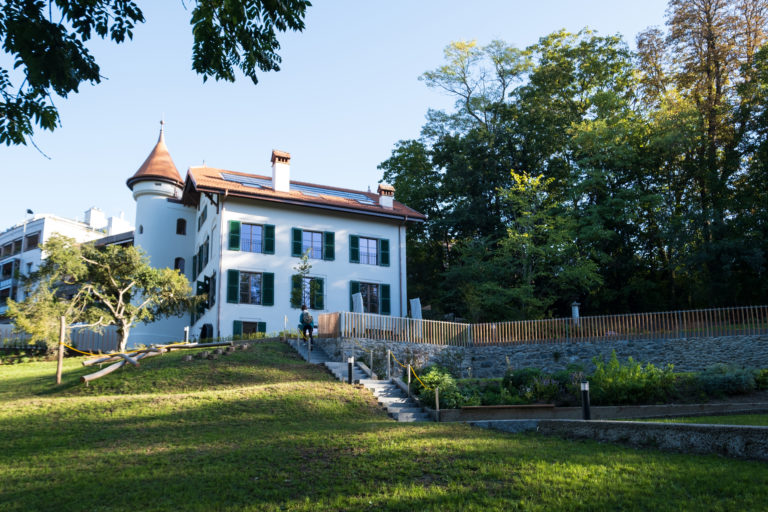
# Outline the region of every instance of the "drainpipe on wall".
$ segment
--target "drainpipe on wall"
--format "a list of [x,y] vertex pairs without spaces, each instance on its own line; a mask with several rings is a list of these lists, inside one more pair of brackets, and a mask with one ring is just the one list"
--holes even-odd
[[402,256],[403,248],[405,244],[405,228],[407,221],[407,215],[404,219],[403,224],[399,228],[398,238],[399,243],[398,250],[398,268],[399,290],[400,317],[405,317],[406,315],[403,311],[404,304],[403,293],[403,279]]

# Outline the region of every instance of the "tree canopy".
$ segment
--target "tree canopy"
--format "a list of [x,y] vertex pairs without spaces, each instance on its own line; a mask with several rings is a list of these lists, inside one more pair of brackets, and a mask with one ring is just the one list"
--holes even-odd
[[[126,0],[7,0],[0,5],[0,41],[3,51],[13,59],[13,71],[0,67],[0,142],[9,145],[25,144],[37,128],[53,131],[61,122],[53,101],[54,94],[65,99],[70,93],[77,93],[82,83],[98,84],[101,80],[100,69],[86,44],[94,37],[109,38],[117,44],[133,38],[135,26],[144,22],[145,18],[137,2]],[[278,71],[280,67],[278,32],[303,31],[305,11],[312,4],[306,0],[240,0],[223,2],[216,0],[190,0],[193,38],[192,68],[206,80],[210,77],[220,80],[235,81],[237,68],[256,85],[258,72]]]
[[397,142],[390,158],[381,164],[384,181],[394,184],[397,198],[426,213],[428,221],[409,233],[409,291],[435,310],[481,321],[567,315],[571,301],[578,300],[587,314],[747,304],[768,300],[767,288],[754,285],[765,280],[768,269],[768,223],[766,218],[768,163],[766,120],[768,0],[670,0],[665,29],[651,28],[638,35],[635,53],[620,36],[604,36],[586,29],[576,34],[559,31],[542,37],[537,43],[520,50],[497,40],[484,47],[474,42],[453,42],[446,48],[444,65],[421,76],[428,86],[440,88],[456,99],[453,111],[429,111],[420,139]]

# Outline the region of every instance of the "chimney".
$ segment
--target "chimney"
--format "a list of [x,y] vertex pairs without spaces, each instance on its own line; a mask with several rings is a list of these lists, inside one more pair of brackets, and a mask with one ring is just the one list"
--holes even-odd
[[379,204],[384,208],[391,209],[393,208],[394,192],[394,187],[385,183],[381,183],[378,187],[377,192],[379,195]]
[[97,230],[105,228],[107,225],[107,220],[105,214],[99,209],[95,207],[92,207],[85,211],[85,223],[90,227]]
[[272,166],[272,180],[273,190],[277,191],[286,192],[290,192],[290,153],[276,150],[273,150],[271,158]]

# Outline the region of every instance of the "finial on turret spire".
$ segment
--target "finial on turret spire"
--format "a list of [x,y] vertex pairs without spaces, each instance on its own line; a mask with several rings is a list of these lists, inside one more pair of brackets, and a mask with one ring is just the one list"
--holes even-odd
[[164,116],[161,116],[160,127],[160,132],[158,142],[163,141],[164,141],[164,124],[165,124],[164,120]]

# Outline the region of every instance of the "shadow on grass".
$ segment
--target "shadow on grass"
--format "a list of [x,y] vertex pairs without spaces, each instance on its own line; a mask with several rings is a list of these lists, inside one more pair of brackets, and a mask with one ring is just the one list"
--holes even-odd
[[274,384],[252,389],[174,397],[140,397],[134,402],[106,397],[102,400],[72,399],[73,404],[51,402],[47,408],[24,410],[0,420],[0,430],[7,444],[0,456],[0,481],[4,481],[0,510],[144,510],[511,510],[641,510],[656,509],[739,510],[760,509],[768,499],[768,469],[762,464],[703,456],[687,456],[587,442],[572,442],[532,435],[515,436],[451,424],[402,425],[388,420],[353,388],[335,383]]

